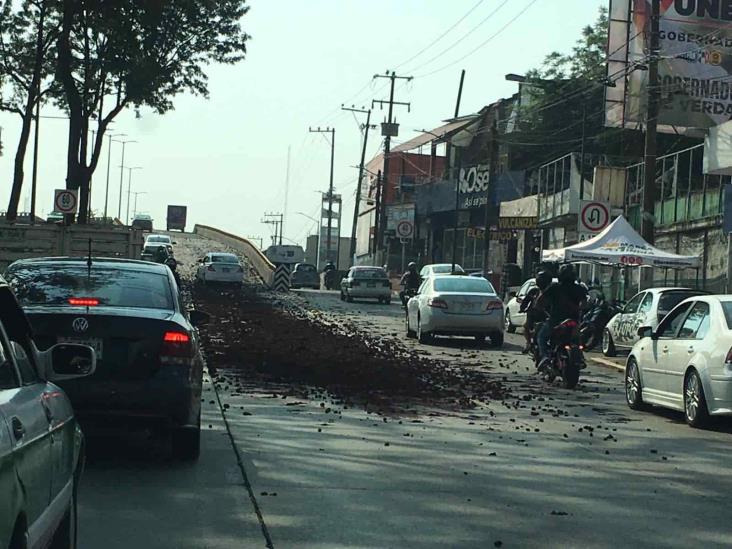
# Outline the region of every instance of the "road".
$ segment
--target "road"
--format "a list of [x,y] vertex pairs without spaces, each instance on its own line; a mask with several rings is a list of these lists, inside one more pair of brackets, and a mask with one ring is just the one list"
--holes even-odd
[[[112,442],[97,441],[81,489],[82,548],[109,547],[291,547],[302,548],[467,547],[615,547],[619,545],[651,547],[730,546],[732,534],[726,503],[732,484],[729,448],[732,430],[729,422],[718,422],[710,431],[688,429],[680,415],[668,412],[632,413],[624,403],[621,373],[592,363],[575,391],[545,386],[535,377],[530,361],[520,353],[521,335],[508,335],[503,350],[480,347],[470,340],[445,340],[426,347],[405,337],[401,306],[340,302],[335,292],[304,291],[277,300],[316,311],[321,318],[396,342],[428,358],[477,370],[504,382],[513,397],[476,403],[474,407],[454,408],[419,406],[399,414],[381,413],[367,403],[355,403],[316,388],[293,395],[286,380],[267,382],[243,378],[238,370],[219,369],[213,383],[207,383],[202,457],[196,465],[176,465],[145,440],[125,439],[125,452],[111,451]],[[184,240],[182,244],[192,258],[208,243]],[[323,365],[337,370],[338,361]]]

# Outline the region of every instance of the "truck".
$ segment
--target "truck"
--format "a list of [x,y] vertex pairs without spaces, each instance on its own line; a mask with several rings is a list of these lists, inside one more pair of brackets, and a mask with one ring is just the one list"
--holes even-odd
[[168,205],[167,212],[167,230],[179,230],[184,233],[186,222],[187,210],[187,206],[177,205]]
[[295,264],[304,262],[305,253],[303,248],[301,246],[293,245],[272,245],[265,250],[265,255],[269,261],[275,265],[288,264],[286,265],[294,266]]

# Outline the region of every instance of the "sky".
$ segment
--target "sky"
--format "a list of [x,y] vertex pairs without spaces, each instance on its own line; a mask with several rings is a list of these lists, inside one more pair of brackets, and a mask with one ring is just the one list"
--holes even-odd
[[[161,116],[143,108],[139,118],[130,110],[116,118],[112,131],[137,142],[126,144],[125,167],[140,167],[132,172],[132,192],[138,192],[137,212],[151,214],[157,228],[164,227],[167,204],[187,204],[189,229],[199,222],[246,237],[263,238],[265,248],[271,241],[273,226],[262,224],[263,214],[284,212],[288,148],[290,152],[290,173],[283,241],[303,245],[307,234],[316,233],[320,193],[328,189],[331,146],[325,134],[309,133],[309,128],[335,127],[335,189],[345,197],[342,236],[350,236],[362,136],[359,127],[366,117],[339,110],[342,104],[370,107],[372,99],[388,99],[387,81],[372,77],[393,70],[414,80],[397,85],[395,100],[411,103],[411,109],[394,108],[401,133],[391,143],[405,142],[423,128],[435,128],[454,113],[461,69],[467,70],[460,112],[467,115],[498,99],[516,93],[516,85],[503,77],[538,67],[551,51],[569,52],[584,26],[593,22],[606,0],[252,0],[242,25],[251,36],[246,60],[234,66],[208,66],[210,99],[185,94],[175,98],[175,110]],[[67,120],[60,118],[42,118],[40,135],[37,213],[46,214],[52,210],[53,190],[64,187]],[[0,113],[4,154],[0,159],[0,211],[7,207],[19,129],[18,115]],[[121,146],[113,143],[110,162],[109,211],[114,216],[119,210]],[[102,214],[107,177],[107,140],[93,181],[92,208]],[[29,146],[21,211],[29,205],[31,157]],[[370,134],[367,158],[377,154],[382,143],[378,130]],[[124,172],[121,215],[126,216],[128,172]],[[387,113],[376,105],[371,123],[383,122]],[[43,106],[42,117],[63,115],[51,106]],[[130,216],[136,202],[132,195]]]

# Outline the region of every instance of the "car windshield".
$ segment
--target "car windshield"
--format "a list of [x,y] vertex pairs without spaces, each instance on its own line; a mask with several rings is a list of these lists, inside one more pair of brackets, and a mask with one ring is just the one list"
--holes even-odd
[[692,296],[700,295],[700,292],[694,291],[686,291],[683,290],[679,291],[668,291],[662,293],[659,300],[658,309],[659,314],[664,314],[669,312],[685,299]]
[[216,263],[229,263],[238,264],[239,261],[236,255],[230,254],[211,254],[211,262]]
[[170,241],[170,237],[166,236],[156,235],[158,236],[148,236],[147,241],[151,243],[154,242],[169,243]]
[[[436,274],[448,274],[452,272],[452,264],[446,264],[444,265],[434,265],[432,268],[432,272]],[[455,272],[464,272],[463,270],[459,265],[455,265]]]
[[434,290],[437,292],[475,293],[495,294],[496,293],[492,285],[486,279],[478,278],[459,278],[441,277],[434,280]]
[[296,267],[296,271],[301,272],[309,273],[314,272],[316,272],[316,268],[314,265],[306,264],[301,264]]
[[120,269],[108,266],[92,266],[91,271],[84,265],[32,264],[10,266],[7,273],[8,281],[22,306],[56,306],[73,305],[72,300],[89,300],[90,304],[103,306],[163,309],[174,309],[173,296],[168,277],[162,273]]
[[353,279],[380,279],[387,278],[386,272],[380,268],[375,268],[373,269],[358,269],[353,271]]

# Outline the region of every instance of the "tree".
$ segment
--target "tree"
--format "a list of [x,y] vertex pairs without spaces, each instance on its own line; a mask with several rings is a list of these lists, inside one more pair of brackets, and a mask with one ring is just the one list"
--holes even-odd
[[57,38],[59,26],[57,0],[25,0],[14,10],[12,0],[5,0],[0,6],[0,77],[4,77],[2,89],[6,92],[6,99],[0,101],[0,110],[16,113],[22,118],[21,129],[15,156],[12,186],[6,216],[8,220],[16,220],[24,178],[24,165],[34,114],[34,110],[53,85],[53,68],[54,60],[50,51]]
[[[105,132],[113,119],[125,108],[146,106],[161,114],[173,109],[173,97],[185,91],[208,97],[207,77],[203,67],[211,63],[233,64],[244,59],[248,37],[241,27],[241,20],[249,10],[245,0],[131,0],[124,2],[105,0],[62,0],[62,23],[57,42],[58,58],[56,77],[60,85],[57,101],[69,114],[66,187],[79,191],[79,223],[85,223],[89,197],[89,182],[98,162]],[[96,136],[92,143],[87,142],[90,125],[96,125]]]

